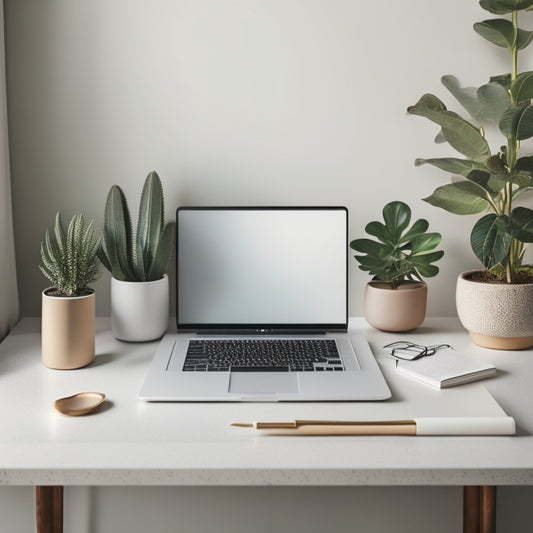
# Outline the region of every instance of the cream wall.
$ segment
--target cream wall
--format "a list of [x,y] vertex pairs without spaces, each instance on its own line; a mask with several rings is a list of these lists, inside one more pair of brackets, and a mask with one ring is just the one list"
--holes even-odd
[[[405,110],[425,92],[436,92],[451,103],[439,81],[442,74],[453,73],[466,85],[482,85],[490,75],[508,71],[504,54],[484,42],[471,28],[473,22],[487,18],[475,0],[414,0],[381,2],[346,0],[5,0],[8,100],[15,234],[22,315],[40,315],[40,292],[47,284],[38,269],[40,241],[58,209],[67,217],[81,210],[101,227],[106,194],[112,183],[122,185],[135,211],[144,177],[154,168],[163,179],[169,219],[178,205],[225,204],[344,204],[351,210],[351,238],[362,236],[365,223],[379,217],[384,204],[396,198],[410,203],[417,217],[429,218],[432,229],[444,234],[440,276],[430,281],[429,315],[455,315],[454,292],[456,274],[477,264],[467,242],[473,219],[450,215],[420,201],[448,178],[436,169],[413,167],[415,157],[451,154],[445,147],[432,144],[437,129],[420,118],[407,116]],[[343,510],[335,531],[350,531],[358,515],[366,517],[358,531],[402,531],[411,531],[410,505],[420,511],[427,531],[459,531],[460,489],[398,489],[339,489]],[[120,489],[67,489],[69,532],[133,531],[130,527],[120,530],[121,514],[128,508],[139,524],[152,523],[152,530],[167,531],[189,508],[204,513],[192,503],[174,507],[172,501],[190,502],[190,491],[137,489],[132,495],[137,507],[129,508]],[[30,489],[1,489],[0,507],[11,532],[28,531],[33,519],[27,512],[32,496]],[[499,510],[499,531],[512,532],[525,514],[529,489],[502,489]],[[361,294],[368,277],[351,262],[350,314],[362,314]],[[106,273],[96,285],[98,315],[109,313],[109,277]],[[254,497],[260,516],[281,497],[274,490],[263,505]],[[312,506],[319,505],[320,489],[310,491]],[[240,522],[242,532],[257,522],[249,517]],[[205,496],[216,502],[221,493],[206,488]],[[298,491],[283,490],[283,498],[300,498]],[[313,522],[304,521],[302,530],[313,531]],[[223,531],[237,530],[228,520]],[[316,521],[317,531],[324,531],[324,522]],[[525,25],[533,28],[532,13]]]
[[[384,204],[396,198],[409,202],[416,216],[428,218],[432,229],[443,233],[446,256],[440,263],[441,274],[430,281],[429,315],[455,315],[454,286],[458,272],[477,265],[467,241],[473,219],[451,215],[420,201],[449,178],[437,169],[413,167],[415,157],[452,153],[432,140],[438,129],[418,117],[407,116],[405,108],[429,90],[450,101],[439,81],[443,73],[455,73],[465,85],[482,85],[490,75],[507,70],[505,56],[471,30],[472,23],[486,16],[475,0],[368,2],[357,0],[57,0],[6,0],[6,29],[10,134],[17,255],[22,315],[40,314],[40,291],[48,284],[38,270],[40,241],[58,209],[67,217],[81,211],[102,226],[105,197],[113,182],[122,185],[135,212],[143,180],[150,170],[157,169],[163,180],[169,219],[178,205],[225,204],[347,204],[351,214],[351,239],[363,235],[364,224],[379,217]],[[362,290],[369,278],[351,261],[350,313],[362,314]],[[109,277],[107,272],[97,284],[97,314],[109,313]]]

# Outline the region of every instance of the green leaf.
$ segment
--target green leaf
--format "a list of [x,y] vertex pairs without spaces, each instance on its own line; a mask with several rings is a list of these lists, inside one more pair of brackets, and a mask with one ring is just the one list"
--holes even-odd
[[481,218],[473,227],[470,238],[472,249],[476,255],[488,270],[499,264],[505,265],[507,261],[508,256],[512,239],[510,232],[509,221],[508,217],[504,215],[498,216],[492,213]]
[[438,233],[427,233],[425,234],[416,236],[412,239],[411,244],[411,252],[410,256],[411,258],[417,255],[424,254],[436,248],[440,243],[443,237]]
[[360,269],[364,271],[368,271],[375,275],[380,270],[385,270],[383,267],[383,260],[370,255],[365,256],[361,256],[355,255],[355,259],[360,263]]
[[368,234],[376,237],[383,243],[390,243],[394,241],[394,237],[387,227],[382,223],[378,221],[372,221],[366,225],[365,230]]
[[516,45],[518,50],[526,48],[530,43],[533,38],[533,32],[518,29],[515,42],[514,28],[511,21],[504,19],[493,19],[474,24],[474,30],[483,37],[494,44],[512,51]]
[[438,261],[444,255],[444,251],[438,251],[436,252],[414,256],[410,256],[409,260],[412,265],[416,268],[419,277],[432,277],[436,275],[439,271],[438,267],[430,263]]
[[533,0],[480,0],[479,5],[484,9],[494,14],[498,14],[500,15],[512,13],[514,11],[525,10],[533,6]]
[[422,114],[422,110],[446,111],[447,109],[445,105],[439,98],[432,94],[426,92],[419,100],[416,105],[408,107],[408,112],[414,114]]
[[473,24],[473,29],[480,35],[489,41],[498,46],[512,50],[515,38],[513,25],[510,21],[503,19],[493,19]]
[[418,265],[435,262],[443,257],[444,251],[440,250],[438,251],[432,252],[416,255],[410,255],[410,260],[413,264]]
[[523,174],[526,174],[532,176],[533,174],[533,156],[526,156],[518,159],[515,166],[515,170]]
[[433,277],[437,275],[439,271],[439,269],[436,265],[426,264],[417,264],[416,267],[418,271],[419,275],[419,277],[427,277],[425,278]]
[[430,164],[442,170],[466,177],[473,169],[486,170],[487,166],[475,161],[456,158],[443,158],[423,159],[419,158],[415,160],[415,165],[419,166],[423,164]]
[[471,181],[475,183],[484,189],[488,191],[487,185],[491,175],[490,173],[485,171],[476,169],[471,171],[466,177],[469,181]]
[[103,237],[104,250],[112,267],[111,273],[116,279],[130,281],[136,280],[136,276],[132,266],[133,262],[133,241],[131,220],[127,203],[125,196],[121,188],[117,185],[113,185],[109,191],[106,203],[104,220]]
[[533,74],[532,70],[527,72],[524,72],[518,75],[516,79],[513,83],[511,87],[511,95],[516,106],[520,106],[525,103],[529,104],[533,96]]
[[533,177],[530,175],[518,173],[512,175],[509,180],[512,183],[516,184],[519,188],[515,191],[515,195],[519,192],[523,192],[523,190],[533,188]]
[[54,228],[55,243],[56,243],[59,250],[63,254],[66,249],[66,236],[61,219],[60,211],[56,213]]
[[415,237],[420,235],[427,231],[429,224],[428,220],[422,219],[418,219],[411,227],[408,231],[401,236],[399,240],[400,243],[404,243],[409,241]]
[[382,212],[386,227],[395,240],[399,239],[402,233],[407,227],[411,219],[411,211],[408,205],[399,201],[389,202],[384,208]]
[[523,207],[516,207],[511,214],[511,228],[512,236],[519,241],[523,242],[532,243],[533,241],[533,210]]
[[487,186],[487,190],[491,192],[493,197],[500,193],[505,186],[508,181],[508,176],[503,173],[498,174],[492,174],[488,181]]
[[533,136],[533,105],[525,104],[519,107],[512,108],[505,112],[499,125],[500,130],[504,135],[520,140],[524,140]]
[[390,254],[393,250],[393,246],[388,247],[384,245],[369,239],[365,238],[360,238],[362,239],[357,239],[350,242],[350,247],[357,252],[367,254],[372,256],[379,257]]
[[481,213],[491,207],[486,197],[486,191],[478,185],[472,182],[464,180],[464,181],[455,182],[439,187],[429,197],[422,199],[432,205],[445,209],[451,213],[464,215]]
[[455,113],[447,110],[442,102],[436,97],[432,95],[424,95],[416,105],[408,107],[408,113],[425,117],[441,126],[443,134],[450,145],[455,149],[470,159],[480,162],[486,161],[491,155],[490,148],[486,140],[478,128],[465,120]]
[[483,196],[488,199],[488,196],[494,198],[500,190],[504,187],[507,182],[507,175],[502,172],[497,172],[491,173],[480,170],[473,170],[466,176],[468,180],[474,183],[483,189],[487,193]]
[[112,272],[112,266],[105,251],[104,246],[105,246],[103,240],[100,244],[96,254],[98,258],[101,262],[103,264],[104,268],[110,272]]
[[139,262],[138,275],[143,279],[145,273],[147,273],[152,267],[160,235],[164,224],[163,197],[162,187],[160,179],[156,172],[151,172],[146,179],[142,191],[138,219],[136,245],[136,257]]
[[175,234],[175,222],[169,222],[165,227],[161,233],[155,253],[151,268],[148,272],[147,277],[151,282],[162,278],[166,270],[171,258],[174,246]]
[[510,105],[509,93],[498,83],[489,83],[482,86],[477,89],[477,98],[478,110],[475,115],[472,115],[475,119],[481,122],[486,121],[491,121],[497,124],[503,114]]
[[510,90],[511,84],[511,73],[501,75],[493,76],[490,77],[490,82],[494,82],[500,84],[506,91]]

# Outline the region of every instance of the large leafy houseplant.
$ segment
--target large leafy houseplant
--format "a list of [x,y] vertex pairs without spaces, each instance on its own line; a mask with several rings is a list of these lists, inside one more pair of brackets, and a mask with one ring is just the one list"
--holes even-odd
[[[439,125],[441,130],[435,141],[448,143],[465,158],[451,157],[416,160],[416,165],[429,164],[453,174],[451,183],[439,187],[424,201],[456,214],[467,215],[488,212],[477,221],[472,230],[470,240],[473,251],[494,279],[508,283],[533,281],[533,266],[523,264],[525,243],[533,242],[533,210],[516,204],[516,200],[525,192],[533,188],[533,156],[520,154],[520,142],[533,137],[533,71],[518,72],[518,53],[530,45],[533,38],[533,32],[518,28],[518,16],[520,12],[533,9],[533,0],[480,0],[480,7],[499,17],[474,24],[474,30],[491,43],[509,51],[511,73],[491,77],[489,82],[478,88],[469,87],[463,88],[455,77],[447,75],[440,80],[473,119],[469,120],[448,109],[440,99],[431,94],[424,94],[416,104],[407,109],[410,114],[422,116]],[[504,144],[499,150],[492,152],[486,137],[483,125],[496,124],[504,138]]]
[[417,280],[422,281],[423,277],[435,277],[440,269],[432,263],[443,257],[444,251],[434,251],[440,243],[442,238],[440,234],[435,232],[428,233],[429,222],[424,219],[418,219],[409,227],[411,219],[411,210],[407,204],[399,201],[387,203],[382,211],[384,222],[373,221],[366,225],[365,230],[369,235],[374,236],[377,240],[362,238],[351,241],[349,246],[361,255],[353,256],[360,264],[359,268],[375,277],[372,279],[389,283],[392,289],[397,289],[401,282],[407,280]]

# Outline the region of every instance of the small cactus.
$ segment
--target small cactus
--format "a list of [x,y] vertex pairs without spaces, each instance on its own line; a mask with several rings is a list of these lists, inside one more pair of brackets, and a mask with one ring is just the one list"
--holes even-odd
[[63,226],[59,211],[56,215],[53,231],[46,230],[44,241],[41,242],[41,253],[42,263],[39,267],[44,276],[50,280],[55,290],[54,295],[77,296],[88,290],[88,285],[96,281],[100,274],[97,252],[100,244],[100,237],[94,237],[94,221],[85,226],[83,214],[77,214],[70,220],[66,232]]
[[123,191],[118,185],[113,185],[109,191],[106,203],[102,243],[98,251],[98,256],[104,266],[112,275],[116,279],[123,281],[154,281],[162,278],[170,260],[174,246],[175,222],[164,223],[164,203],[162,187],[160,179],[156,172],[152,171],[146,178],[141,196],[136,234],[134,235],[127,201]]

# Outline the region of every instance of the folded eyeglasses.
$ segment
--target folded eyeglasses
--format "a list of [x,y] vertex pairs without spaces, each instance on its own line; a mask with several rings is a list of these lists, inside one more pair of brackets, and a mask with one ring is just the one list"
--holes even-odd
[[387,350],[389,354],[397,359],[408,360],[415,360],[422,357],[434,355],[439,349],[447,348],[451,348],[451,346],[447,344],[441,344],[426,346],[407,341],[397,341],[383,346],[383,349]]

